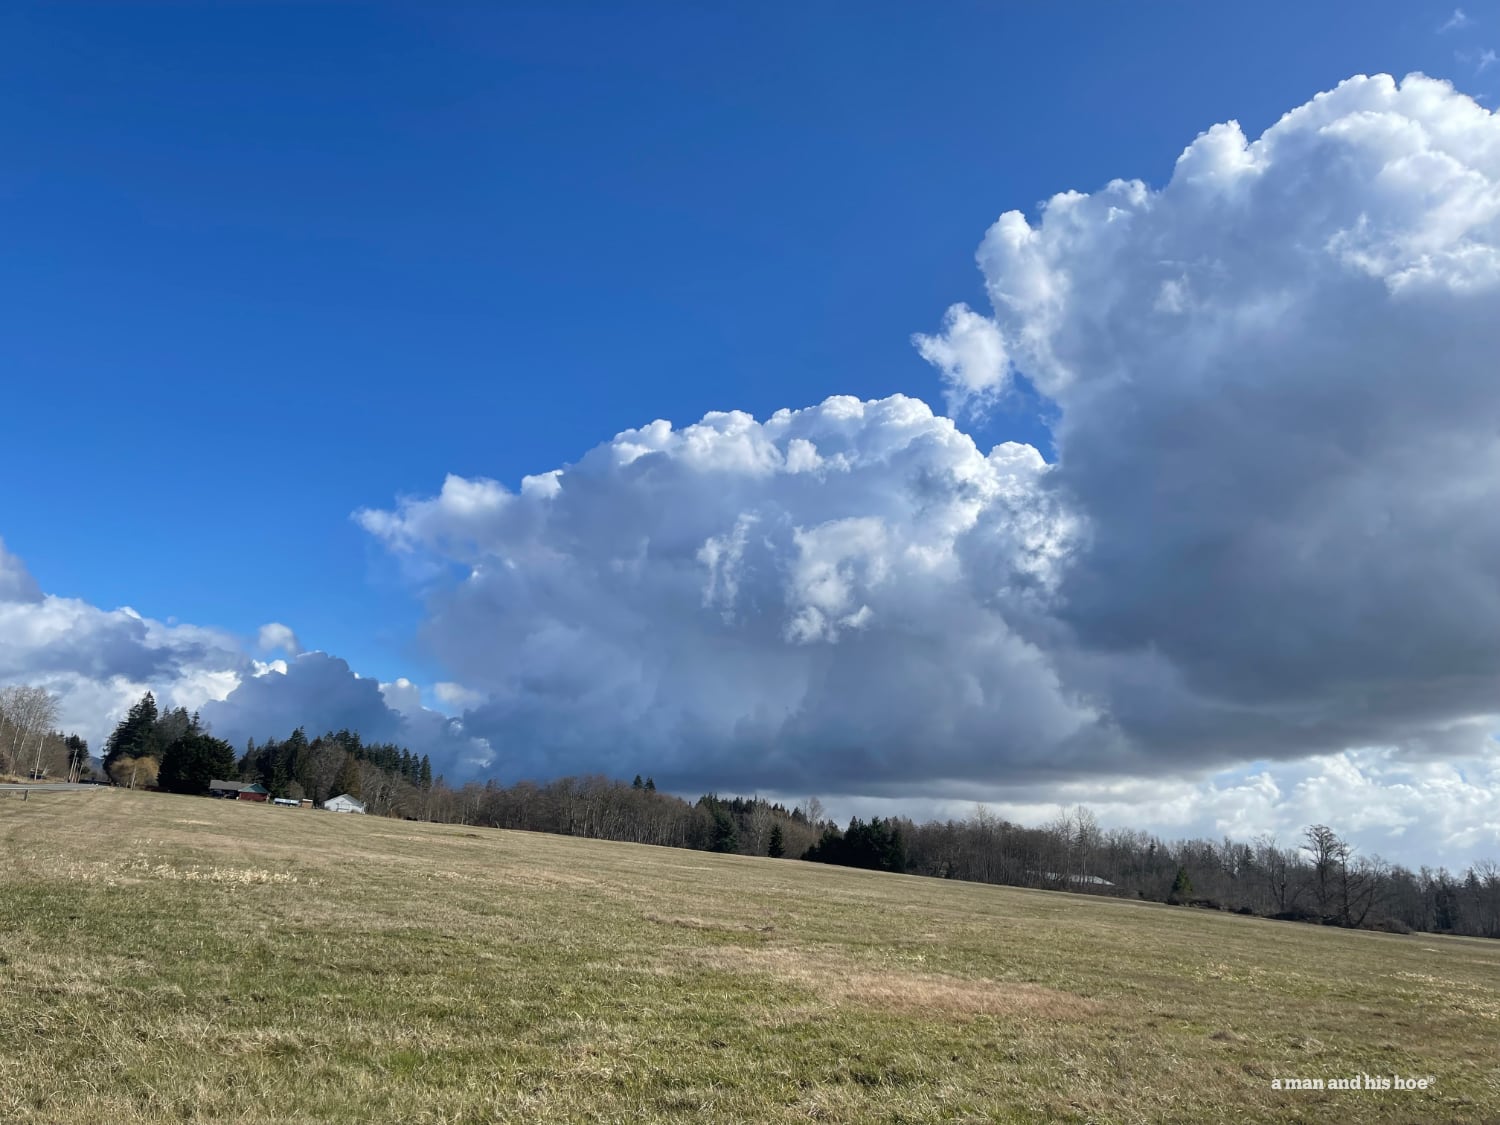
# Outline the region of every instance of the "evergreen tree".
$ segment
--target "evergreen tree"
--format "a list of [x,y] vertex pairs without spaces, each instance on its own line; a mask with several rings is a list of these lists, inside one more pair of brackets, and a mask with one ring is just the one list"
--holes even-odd
[[120,722],[110,736],[106,746],[104,761],[106,769],[118,758],[127,757],[158,756],[162,750],[156,736],[158,711],[154,695],[148,691],[129,711],[125,719]]
[[180,707],[174,710],[162,710],[154,723],[153,734],[155,753],[160,754],[173,742],[194,728],[195,718],[188,713],[185,708]]
[[1170,892],[1167,900],[1169,904],[1179,904],[1191,898],[1193,893],[1192,885],[1185,866],[1179,866]]
[[431,790],[433,783],[433,778],[429,756],[425,754],[421,756],[418,783],[423,790]]
[[636,774],[632,783],[632,788],[636,790],[643,790],[645,786],[641,774]]
[[829,822],[825,827],[819,839],[804,852],[802,859],[813,862],[837,863],[842,861],[837,857],[841,854],[842,836],[836,826]]
[[201,729],[187,732],[174,741],[163,753],[158,781],[159,787],[170,792],[200,795],[207,795],[210,780],[225,778],[233,770],[235,763],[233,747],[228,743],[204,733]]
[[715,804],[713,808],[708,850],[715,852],[728,853],[736,852],[738,848],[738,834],[734,818],[722,806]]
[[780,823],[773,825],[769,835],[768,850],[767,855],[772,858],[783,858],[785,853],[782,829]]
[[907,861],[905,843],[895,821],[876,818],[867,823],[854,816],[842,835],[831,824],[825,829],[821,839],[802,856],[807,860],[860,868],[905,873]]
[[656,791],[656,786],[653,778],[648,777],[645,782],[645,788],[647,791],[654,792]]

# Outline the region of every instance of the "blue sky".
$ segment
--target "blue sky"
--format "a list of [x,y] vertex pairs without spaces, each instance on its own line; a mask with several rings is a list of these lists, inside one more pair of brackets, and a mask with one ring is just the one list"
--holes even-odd
[[[9,313],[0,336],[0,684],[37,683],[60,698],[60,723],[97,741],[147,687],[236,742],[346,726],[426,752],[449,777],[651,773],[664,788],[824,798],[834,810],[946,815],[979,801],[1028,823],[1082,801],[1108,823],[1217,838],[1332,823],[1367,850],[1422,863],[1500,854],[1500,594],[1500,394],[1493,357],[1500,352],[1500,4],[1090,4],[418,5],[120,2],[0,6],[0,299]],[[306,652],[259,648],[270,622]]]
[[[982,300],[972,247],[999,211],[1128,175],[1159,183],[1186,142],[1211,123],[1236,117],[1253,136],[1293,105],[1355,72],[1419,70],[1475,84],[1454,51],[1480,47],[1493,5],[1470,5],[1474,27],[1434,35],[1452,8],[1426,5],[825,4],[765,5],[429,5],[108,3],[6,5],[0,16],[4,237],[0,297],[11,314],[0,344],[10,419],[0,446],[0,533],[49,591],[248,633],[272,618],[381,677],[436,671],[413,635],[419,608],[348,514],[437,488],[446,472],[507,481],[562,465],[625,427],[738,407],[760,416],[843,392],[867,398],[902,391],[939,403],[939,379],[908,344],[956,299]],[[973,429],[979,441],[1047,439],[1030,402]]]

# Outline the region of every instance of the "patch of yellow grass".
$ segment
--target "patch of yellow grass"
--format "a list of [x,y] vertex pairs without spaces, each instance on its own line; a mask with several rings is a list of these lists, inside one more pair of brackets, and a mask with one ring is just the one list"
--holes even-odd
[[894,1013],[932,1017],[1021,1014],[1050,1019],[1083,1019],[1104,1012],[1105,1004],[1034,983],[965,978],[946,974],[870,968],[829,952],[783,947],[759,947],[721,946],[694,951],[684,965],[724,972],[764,974],[809,991],[832,1005],[855,1005]]

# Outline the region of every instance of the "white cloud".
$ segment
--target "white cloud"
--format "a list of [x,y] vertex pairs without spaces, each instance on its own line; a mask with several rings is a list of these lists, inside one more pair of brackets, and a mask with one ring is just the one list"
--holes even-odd
[[220,630],[155,621],[127,608],[106,611],[80,600],[43,594],[20,560],[0,546],[0,685],[25,682],[46,688],[60,697],[60,727],[83,735],[97,751],[115,724],[146,691],[153,691],[161,707],[200,711],[215,733],[241,746],[247,738],[284,737],[300,725],[315,733],[347,726],[373,741],[394,741],[431,756],[436,770],[454,777],[471,775],[493,758],[488,744],[463,732],[462,722],[422,708],[418,686],[403,678],[385,686],[356,675],[345,662],[323,653],[300,653],[292,630],[274,623],[259,629],[256,648],[284,650],[295,660],[254,660],[240,639]]
[[[988,455],[914,399],[839,399],[758,422],[738,412],[627,431],[546,477],[546,489],[449,478],[438,496],[359,516],[368,530],[437,573],[457,564],[468,576],[439,593],[426,639],[462,680],[489,695],[465,720],[507,750],[507,773],[652,769],[677,784],[949,799],[999,785],[1057,795],[1089,778],[1117,778],[1138,805],[1150,790],[1257,759],[1272,762],[1277,793],[1263,779],[1183,791],[1183,808],[1253,809],[1262,799],[1308,812],[1332,782],[1284,784],[1291,761],[1317,762],[1330,779],[1349,748],[1385,744],[1402,770],[1441,760],[1490,763],[1500,714],[1500,521],[1500,397],[1492,362],[1500,347],[1500,124],[1442,81],[1356,78],[1296,109],[1253,141],[1233,122],[1210,128],[1183,152],[1164,187],[1124,180],[1051,198],[1035,222],[1009,211],[987,233],[978,254],[993,314],[955,305],[939,335],[916,338],[959,407],[999,392],[1019,370],[1052,402],[1059,459],[1050,468],[1030,446],[1003,445]],[[1361,760],[1370,791],[1412,789],[1395,771]]]
[[461,710],[477,706],[484,701],[483,693],[471,690],[458,683],[440,681],[433,684],[433,694],[438,701],[446,707]]
[[61,697],[60,725],[83,734],[96,746],[126,709],[148,689],[155,690],[163,706],[196,708],[229,692],[249,666],[249,660],[229,634],[188,625],[169,625],[144,617],[127,607],[106,611],[80,600],[42,594],[16,557],[0,552],[0,576],[12,576],[0,593],[0,684],[25,682],[44,687]]
[[258,633],[258,648],[263,652],[280,650],[294,657],[302,651],[300,643],[295,632],[289,627],[281,623],[273,622],[261,626]]
[[1093,196],[1070,192],[1050,200],[1035,226],[1015,212],[1000,218],[979,253],[1006,350],[1059,408],[1058,465],[1047,481],[1081,521],[1085,545],[1063,575],[1057,612],[1078,643],[1057,655],[1068,682],[1092,683],[1122,726],[1161,758],[1181,752],[1285,756],[1390,740],[1411,750],[1477,748],[1499,721],[1500,595],[1491,579],[1500,551],[1499,393],[1492,358],[1500,349],[1500,120],[1441,81],[1357,78],[1291,112],[1252,143],[1233,125],[1211,128],[1184,152],[1164,189],[1117,181]]
[[0,602],[26,602],[33,603],[42,600],[42,593],[36,582],[20,559],[6,549],[3,538],[0,538]]
[[[1103,827],[1145,831],[1165,839],[1229,837],[1244,843],[1264,834],[1295,845],[1306,826],[1317,823],[1334,825],[1361,853],[1411,865],[1444,864],[1460,869],[1477,857],[1500,854],[1500,759],[1493,754],[1441,762],[1414,760],[1391,748],[1365,748],[1285,762],[1261,762],[1196,778],[1082,777],[1054,784],[976,790],[965,800],[900,801],[822,794],[826,805],[840,817],[902,814],[941,819],[967,817],[979,803],[1001,817],[1024,824],[1045,824],[1063,811],[1081,804],[1095,813]],[[783,799],[794,803],[800,796],[788,793]]]
[[404,677],[387,684],[356,674],[344,660],[321,652],[304,652],[288,663],[279,662],[243,679],[223,699],[206,703],[201,712],[216,734],[242,746],[247,739],[283,738],[299,725],[313,735],[329,730],[347,729],[359,733],[366,742],[392,742],[431,756],[435,772],[467,777],[488,764],[494,756],[487,743],[465,733],[462,722],[423,708],[420,687]]
[[[854,768],[874,786],[897,787],[988,775],[995,759],[1026,760],[1093,727],[1096,711],[1061,688],[1044,654],[1019,629],[1055,581],[1072,524],[1038,485],[1048,467],[1031,447],[1006,445],[986,456],[948,420],[901,396],[874,403],[841,398],[758,422],[742,414],[716,414],[680,430],[662,422],[621,434],[550,477],[556,487],[511,493],[492,482],[446,482],[440,495],[359,519],[399,551],[428,553],[468,575],[444,593],[425,637],[444,665],[489,697],[465,715],[466,727],[505,747],[507,774],[650,768],[713,785],[751,784],[760,772],[825,780]],[[486,496],[482,519],[468,498]]]
[[422,710],[421,691],[417,684],[404,677],[398,677],[394,682],[379,684],[381,698],[390,709],[403,714],[416,712]]
[[1000,394],[1009,385],[1010,363],[1003,339],[992,321],[974,312],[965,304],[959,303],[948,308],[941,334],[934,336],[915,334],[913,341],[923,358],[940,369],[946,386],[950,412],[981,408]]
[[1459,30],[1471,26],[1475,22],[1460,8],[1455,8],[1450,16],[1437,29],[1437,34],[1443,34],[1455,30]]

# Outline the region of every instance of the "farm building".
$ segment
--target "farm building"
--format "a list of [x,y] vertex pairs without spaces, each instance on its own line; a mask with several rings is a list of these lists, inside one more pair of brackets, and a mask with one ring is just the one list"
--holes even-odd
[[264,786],[257,782],[248,783],[215,779],[209,782],[209,795],[218,798],[265,802],[269,797],[269,792]]
[[365,813],[365,807],[363,803],[346,793],[326,800],[323,805],[324,809],[337,812]]

